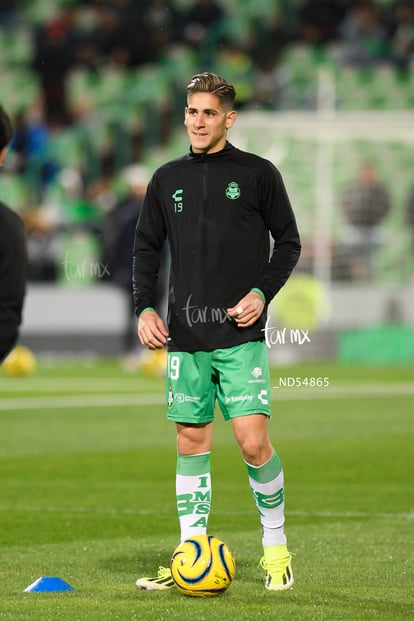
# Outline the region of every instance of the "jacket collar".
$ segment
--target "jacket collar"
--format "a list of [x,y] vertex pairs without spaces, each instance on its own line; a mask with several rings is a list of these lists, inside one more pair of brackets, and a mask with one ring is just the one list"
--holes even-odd
[[191,160],[197,161],[201,161],[213,159],[217,159],[227,155],[229,153],[235,149],[233,145],[227,141],[223,149],[214,153],[209,154],[203,153],[194,153],[192,150],[191,145],[189,150],[188,157]]

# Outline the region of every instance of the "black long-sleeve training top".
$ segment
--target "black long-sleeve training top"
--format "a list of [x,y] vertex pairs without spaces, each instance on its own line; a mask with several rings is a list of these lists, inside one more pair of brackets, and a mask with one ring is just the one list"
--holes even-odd
[[26,285],[27,259],[25,235],[23,223],[17,214],[0,202],[0,362],[5,358],[17,341],[19,328],[21,321]]
[[[210,351],[264,338],[266,311],[252,327],[239,328],[226,312],[253,288],[263,291],[267,305],[287,280],[299,257],[300,251],[300,240],[294,214],[280,172],[272,163],[256,155],[244,152],[227,143],[224,149],[212,154],[190,154],[165,164],[155,172],[150,182],[135,234],[133,266],[133,285],[136,316],[146,308],[155,306],[157,277],[161,250],[167,237],[169,242],[171,257],[168,322],[170,351]],[[270,258],[270,234],[275,242]]]

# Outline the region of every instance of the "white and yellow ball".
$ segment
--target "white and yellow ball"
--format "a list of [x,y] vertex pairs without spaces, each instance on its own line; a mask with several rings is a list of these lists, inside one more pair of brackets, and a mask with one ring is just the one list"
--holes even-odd
[[3,370],[8,376],[17,377],[30,375],[34,373],[37,364],[35,355],[33,353],[30,349],[24,346],[16,346],[5,359],[2,365]]
[[230,586],[235,574],[235,560],[229,548],[223,541],[211,535],[197,535],[186,540],[179,545],[174,552],[171,559],[171,573],[175,584],[180,591],[186,595],[202,597],[215,596],[221,594]]

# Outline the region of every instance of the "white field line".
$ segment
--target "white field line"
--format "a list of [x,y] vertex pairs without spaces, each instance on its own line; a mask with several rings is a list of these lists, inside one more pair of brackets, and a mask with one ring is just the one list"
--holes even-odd
[[[116,394],[53,396],[6,398],[0,398],[0,411],[11,410],[59,409],[65,409],[87,407],[121,407],[163,405],[165,401],[164,393],[148,393],[146,394],[126,394],[122,395]],[[272,401],[299,400],[312,400],[346,398],[356,398],[382,396],[388,396],[393,397],[414,395],[414,383],[397,382],[388,384],[380,383],[351,383],[323,388],[312,388],[308,387],[294,388],[283,388],[273,387]],[[104,381],[97,390],[105,391],[106,385]],[[65,390],[62,385],[61,390]]]
[[[124,390],[139,391],[145,387],[158,389],[159,385],[155,380],[139,377],[109,378],[89,378],[85,377],[69,378],[64,377],[44,378],[31,377],[17,378],[0,378],[0,399],[2,391],[9,393],[40,392],[58,393],[66,391],[73,391],[77,393],[90,392],[123,392]],[[394,393],[402,389],[406,394],[414,391],[414,382],[400,381],[386,382],[373,382],[353,380],[335,382],[326,387],[308,386],[303,383],[305,379],[292,377],[291,380],[298,380],[302,382],[302,386],[272,386],[272,389],[286,393],[313,392],[325,391],[332,392],[350,391],[357,392]]]
[[165,397],[161,394],[135,395],[131,394],[123,395],[118,395],[104,394],[102,395],[80,395],[56,397],[28,397],[12,399],[0,399],[0,410],[24,410],[47,409],[72,409],[87,407],[121,407],[140,406],[161,405],[165,403]]
[[[12,511],[17,512],[80,514],[124,515],[153,515],[154,511],[150,509],[124,509],[73,507],[47,507],[18,505],[19,506],[0,506],[0,512],[8,512]],[[388,519],[414,520],[414,513],[369,512],[357,511],[336,512],[334,511],[298,511],[286,511],[286,516],[311,518],[315,517],[333,519],[353,519],[357,518],[366,519]],[[240,512],[234,513],[230,511],[218,512],[223,515],[236,515],[247,514],[250,512]],[[166,509],[163,513],[169,513],[170,511]],[[161,511],[157,510],[157,514]]]
[[[96,392],[113,392],[117,393],[125,391],[137,391],[153,385],[153,380],[148,380],[141,378],[104,378],[100,379],[78,378],[61,378],[57,377],[48,379],[44,378],[26,377],[24,378],[4,379],[0,379],[0,399],[2,391],[9,393],[40,392],[59,393],[65,391],[72,391],[78,393],[87,392],[91,393]],[[158,384],[154,385],[158,388]]]
[[273,401],[295,399],[293,400],[308,399],[339,398],[352,398],[365,396],[369,397],[376,396],[407,396],[414,395],[414,382],[374,383],[364,383],[350,382],[348,383],[332,385],[325,388],[315,388],[302,386],[301,388],[293,388],[273,386],[274,393],[272,399]]

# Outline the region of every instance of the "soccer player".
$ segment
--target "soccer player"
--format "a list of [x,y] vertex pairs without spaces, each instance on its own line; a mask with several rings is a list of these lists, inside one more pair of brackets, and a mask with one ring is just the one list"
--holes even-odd
[[[21,319],[25,293],[27,264],[26,244],[23,223],[17,214],[0,201],[0,364],[16,343]],[[13,134],[13,128],[9,117],[0,105],[0,166],[3,165]]]
[[[206,533],[211,497],[210,456],[214,407],[217,400],[225,419],[230,421],[243,458],[262,527],[263,556],[260,563],[265,572],[265,587],[271,590],[285,590],[293,586],[293,575],[284,527],[284,476],[281,462],[268,436],[268,421],[271,415],[269,365],[265,341],[266,307],[288,278],[300,255],[300,241],[293,211],[280,173],[272,163],[256,155],[241,151],[227,141],[227,133],[236,120],[234,87],[212,72],[194,75],[188,86],[184,120],[191,146],[189,153],[160,167],[150,181],[135,236],[133,270],[135,309],[138,319],[138,335],[142,344],[151,350],[168,346],[168,362],[166,382],[167,418],[175,423],[177,433],[176,496],[182,542],[193,535]],[[161,250],[165,239],[169,241],[171,260],[168,321],[166,326],[155,309],[156,284]],[[174,586],[169,569],[160,567],[156,578],[138,578],[137,586],[143,589],[165,590]],[[271,256],[269,232],[275,242]]]

